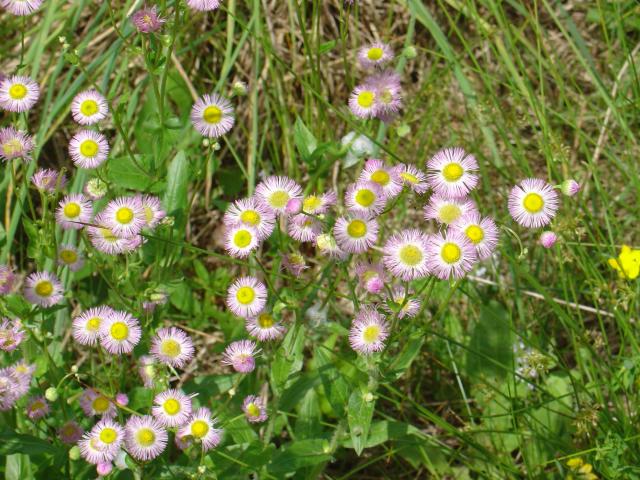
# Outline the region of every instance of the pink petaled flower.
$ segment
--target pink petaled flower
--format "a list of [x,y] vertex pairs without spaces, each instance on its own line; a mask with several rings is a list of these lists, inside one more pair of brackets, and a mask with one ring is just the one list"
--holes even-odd
[[188,442],[196,442],[200,443],[203,451],[207,451],[217,446],[220,442],[222,438],[223,430],[216,427],[218,421],[212,415],[209,409],[202,407],[192,413],[188,423],[181,427],[176,434],[176,438],[180,438],[182,445],[188,445]]
[[356,263],[355,271],[358,278],[360,287],[364,288],[368,293],[377,294],[383,290],[384,286],[388,279],[381,264],[379,263],[374,263],[362,262],[357,264]]
[[428,190],[427,178],[425,173],[418,169],[414,165],[408,164],[402,164],[399,170],[399,175],[405,185],[407,186],[416,193],[420,195],[424,193]]
[[304,257],[298,251],[293,253],[287,254],[282,257],[282,265],[292,276],[299,277],[303,271],[309,268],[306,264]]
[[312,194],[305,197],[302,204],[302,212],[315,215],[320,215],[328,212],[330,208],[336,204],[337,198],[335,191],[331,190],[321,194]]
[[193,359],[195,350],[191,339],[183,330],[173,327],[159,329],[152,340],[150,352],[158,361],[170,365],[175,368],[182,368]]
[[59,246],[58,253],[58,265],[67,267],[74,272],[80,270],[84,264],[84,259],[82,255],[76,247],[72,245],[64,244]]
[[549,249],[553,247],[557,241],[557,235],[552,231],[544,231],[540,236],[539,242],[544,248]]
[[100,343],[110,354],[126,354],[131,353],[140,340],[141,336],[141,328],[138,320],[128,313],[120,311],[113,311],[100,326]]
[[431,236],[428,243],[427,255],[429,268],[432,273],[439,278],[445,280],[451,278],[459,279],[472,269],[477,259],[477,255],[474,246],[465,235],[455,231],[450,230],[444,234],[440,233]]
[[358,313],[351,326],[349,336],[349,341],[352,348],[357,352],[366,355],[383,350],[385,345],[384,343],[389,335],[388,325],[383,315],[370,307],[364,307]]
[[35,368],[35,364],[28,364],[26,361],[22,360],[13,365],[11,368],[11,376],[13,377],[14,383],[12,387],[14,396],[18,399],[27,394],[29,390]]
[[120,392],[116,394],[115,399],[116,403],[119,405],[123,406],[127,406],[129,402],[129,398],[128,397],[125,393]]
[[74,97],[71,106],[72,118],[78,123],[82,125],[92,125],[97,123],[107,117],[109,110],[108,104],[105,97],[94,89],[81,92]]
[[275,215],[272,210],[259,203],[255,196],[250,198],[242,199],[236,201],[229,206],[224,216],[223,221],[226,227],[231,228],[239,224],[243,224],[251,227],[255,229],[258,236],[258,240],[262,241],[270,236],[275,227]]
[[97,423],[90,432],[84,434],[82,438],[78,443],[83,457],[87,462],[95,464],[105,463],[113,461],[116,457],[124,440],[124,428],[112,419],[106,418]]
[[187,5],[191,8],[198,11],[211,11],[217,9],[220,5],[220,0],[187,0]]
[[192,107],[191,116],[191,120],[194,127],[201,135],[211,138],[217,138],[230,131],[235,122],[234,111],[232,104],[226,99],[215,93],[210,95],[206,94],[197,100]]
[[262,311],[266,304],[267,298],[267,290],[263,283],[256,278],[247,276],[236,279],[228,289],[226,301],[227,306],[234,314],[245,318],[252,317]]
[[83,345],[95,345],[99,339],[99,333],[101,325],[105,323],[109,317],[114,311],[111,307],[105,306],[98,306],[100,307],[89,308],[73,319],[72,326],[72,335],[77,342]]
[[254,317],[250,318],[246,320],[246,328],[248,333],[260,341],[268,341],[278,339],[284,335],[285,329],[273,316],[271,313],[265,311]]
[[7,161],[17,158],[21,158],[25,161],[30,161],[31,157],[30,154],[34,147],[34,142],[31,136],[12,127],[0,128],[0,159]]
[[96,473],[101,477],[109,475],[113,469],[113,464],[110,462],[101,462],[96,465]]
[[365,252],[376,243],[378,236],[378,222],[374,219],[368,219],[366,215],[357,214],[353,214],[348,217],[341,217],[337,219],[333,229],[334,236],[339,247],[346,252],[356,254]]
[[254,341],[246,340],[242,340],[233,342],[224,350],[222,363],[224,364],[232,366],[236,372],[243,373],[251,373],[255,368],[255,357],[260,351]]
[[110,398],[103,394],[91,388],[89,388],[84,390],[79,400],[80,406],[87,417],[93,416],[114,417],[116,416],[116,407]]
[[412,318],[419,312],[421,304],[417,298],[411,297],[415,293],[412,291],[406,292],[404,287],[396,287],[392,289],[392,296],[385,295],[385,302],[382,307],[387,312],[390,314],[395,315],[400,319],[405,317]]
[[1,0],[0,5],[4,8],[10,13],[16,16],[24,16],[32,14],[40,8],[44,0]]
[[551,185],[541,179],[531,178],[522,181],[512,189],[509,196],[508,205],[509,211],[513,219],[519,224],[528,228],[538,228],[549,224],[554,217],[559,207],[559,202],[558,195]]
[[380,214],[384,208],[387,200],[382,188],[376,182],[368,181],[358,182],[354,184],[350,184],[345,193],[345,205],[350,211],[362,214],[371,218]]
[[[40,90],[38,84],[30,78],[25,76],[18,76],[14,75],[9,77],[5,77],[0,83],[0,108],[8,111],[17,113],[26,111],[32,108],[38,100],[40,94]],[[23,1],[10,0],[11,4],[22,3],[26,3]],[[3,5],[7,6],[7,0],[3,0]]]
[[322,255],[326,255],[330,258],[340,260],[344,260],[348,257],[348,253],[343,250],[338,246],[336,241],[333,235],[329,233],[325,233],[318,236],[315,242],[317,248]]
[[149,355],[144,355],[139,358],[138,372],[143,382],[144,387],[148,388],[152,388],[154,385],[154,379],[156,375],[155,361],[154,358]]
[[446,148],[436,153],[431,159],[427,161],[427,181],[436,193],[445,198],[457,198],[466,197],[476,186],[479,180],[478,171],[478,164],[474,156],[465,152],[463,148]]
[[152,195],[137,195],[136,198],[140,203],[144,211],[146,226],[150,228],[155,228],[158,223],[166,216],[166,212],[163,209],[159,198]]
[[165,450],[168,440],[168,434],[164,427],[153,417],[149,415],[137,416],[132,415],[127,422],[125,429],[125,443],[127,450],[133,458],[142,461],[149,461],[159,456]]
[[393,51],[389,45],[382,42],[374,42],[374,43],[361,47],[358,51],[358,59],[362,67],[365,68],[381,67],[393,59]]
[[166,21],[165,19],[159,16],[156,4],[150,7],[145,6],[131,15],[130,19],[138,31],[142,33],[150,33],[159,30]]
[[110,149],[106,137],[101,133],[90,130],[81,130],[72,137],[69,143],[69,153],[75,165],[80,168],[91,169],[98,167],[107,159]]
[[79,230],[91,221],[92,213],[92,202],[82,194],[71,194],[64,197],[60,202],[55,214],[57,222],[61,228],[66,230],[71,229]]
[[396,72],[392,70],[386,70],[383,72],[372,75],[365,79],[366,84],[375,91],[375,116],[387,123],[391,122],[396,116],[402,106],[400,75]]
[[61,190],[66,186],[67,182],[66,176],[64,174],[51,169],[40,169],[32,176],[31,180],[35,187],[40,190],[51,193],[55,192],[57,190]]
[[230,256],[237,258],[247,258],[252,252],[258,248],[260,244],[259,235],[256,229],[251,226],[241,223],[235,225],[230,227],[226,227],[225,232],[225,249]]
[[179,427],[183,425],[188,421],[192,411],[192,397],[195,395],[188,395],[180,390],[174,389],[170,389],[156,395],[154,399],[154,405],[152,408],[152,414],[160,424],[166,427]]
[[8,295],[12,290],[14,286],[15,282],[15,276],[12,270],[9,266],[0,264],[0,295]]
[[36,304],[42,307],[50,307],[60,302],[63,298],[63,287],[56,275],[49,272],[37,272],[28,276],[25,282],[24,291],[25,298],[31,303]]
[[7,318],[2,318],[0,325],[0,350],[8,352],[15,350],[20,344],[23,341],[25,333],[21,328],[21,324],[19,320],[11,320]]
[[95,216],[94,223],[98,226],[90,226],[86,228],[92,245],[98,250],[109,255],[114,255],[126,252],[130,250],[131,243],[131,239],[117,235],[108,227],[106,218],[101,213]]
[[435,220],[442,225],[448,225],[455,222],[468,213],[477,212],[476,204],[471,199],[465,198],[450,198],[444,197],[438,194],[434,193],[430,198],[428,203],[424,207],[424,217],[426,221]]
[[316,218],[303,214],[296,214],[290,220],[287,230],[290,237],[300,242],[314,242],[317,237],[322,231],[322,225]]
[[348,103],[351,112],[357,117],[365,119],[371,118],[376,116],[378,112],[377,107],[378,106],[376,89],[372,86],[367,84],[362,84],[355,87],[349,98]]
[[30,399],[27,405],[26,412],[27,416],[32,420],[37,420],[44,417],[50,412],[50,408],[48,403],[44,397],[38,396]]
[[489,217],[483,217],[477,212],[472,212],[463,216],[451,225],[450,228],[466,236],[469,241],[473,244],[480,260],[488,258],[492,255],[497,246],[499,238],[499,233],[498,228],[493,220]]
[[581,187],[579,183],[572,179],[569,179],[564,181],[561,185],[561,190],[564,195],[572,197],[576,195],[580,191]]
[[276,215],[285,213],[287,203],[293,198],[302,198],[302,188],[293,180],[285,176],[270,176],[256,186],[255,195],[256,200],[265,208],[270,210]]
[[390,237],[387,241],[383,249],[383,260],[385,268],[395,277],[408,281],[425,277],[429,275],[430,271],[428,263],[427,245],[430,236],[416,229],[409,230],[404,230]]
[[402,190],[403,186],[399,168],[386,166],[382,160],[376,159],[368,159],[359,177],[359,181],[371,181],[377,183],[382,189],[384,196],[388,199],[396,197]]
[[61,441],[66,444],[74,444],[79,441],[84,433],[84,431],[80,425],[76,422],[72,420],[68,421],[59,428],[57,433]]
[[287,203],[285,209],[285,213],[289,215],[294,215],[302,213],[303,205],[302,199],[298,198],[291,198]]
[[263,399],[254,395],[250,395],[245,398],[243,402],[242,409],[248,421],[252,423],[260,423],[265,421],[268,417],[265,403]]
[[146,218],[145,211],[139,197],[119,197],[109,202],[105,208],[101,213],[101,217],[103,217],[107,227],[117,235],[129,238],[139,233],[146,224]]

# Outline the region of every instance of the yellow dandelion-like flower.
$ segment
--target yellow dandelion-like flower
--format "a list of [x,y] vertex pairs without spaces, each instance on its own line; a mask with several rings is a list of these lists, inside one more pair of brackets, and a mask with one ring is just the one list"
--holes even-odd
[[623,245],[620,253],[617,258],[610,258],[607,263],[618,272],[620,278],[632,280],[636,278],[640,275],[640,250],[634,250],[630,247],[626,245]]

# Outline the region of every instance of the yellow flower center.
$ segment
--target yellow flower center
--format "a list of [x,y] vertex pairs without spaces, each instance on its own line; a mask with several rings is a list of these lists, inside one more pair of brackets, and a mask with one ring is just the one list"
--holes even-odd
[[76,262],[78,257],[78,256],[75,251],[67,249],[60,251],[60,257],[64,263],[68,264],[72,264]]
[[449,224],[453,222],[459,218],[462,214],[461,210],[459,206],[454,204],[446,204],[440,208],[439,212],[439,216],[442,222]]
[[364,207],[369,207],[376,199],[375,193],[368,189],[361,189],[356,193],[355,198],[356,203]]
[[390,179],[390,175],[384,170],[376,170],[371,176],[371,180],[377,183],[382,186],[386,186],[389,183]]
[[367,55],[368,59],[374,61],[380,60],[382,58],[383,54],[383,49],[378,47],[373,47],[368,50]]
[[253,210],[244,210],[240,216],[241,221],[248,224],[255,226],[260,222],[261,218],[261,217],[258,212],[257,212]]
[[136,439],[139,445],[144,447],[148,447],[154,444],[156,437],[155,433],[149,428],[140,428],[136,434]]
[[371,343],[375,342],[378,338],[380,333],[380,327],[377,325],[369,325],[364,329],[362,334],[363,340],[367,343]]
[[68,218],[75,218],[79,216],[81,212],[81,207],[78,203],[74,202],[71,202],[64,206],[63,211],[64,215]]
[[19,83],[15,83],[10,87],[8,92],[10,97],[14,100],[21,100],[26,96],[28,92],[27,87],[23,84]]
[[148,206],[144,206],[143,208],[145,216],[145,220],[147,224],[151,224],[154,218],[154,214],[153,210],[149,207]]
[[114,428],[107,427],[101,430],[99,437],[102,442],[106,444],[110,444],[117,440],[117,433]]
[[99,231],[100,235],[102,236],[105,241],[111,242],[115,242],[119,240],[119,236],[118,238],[110,229],[104,228],[100,228]]
[[484,238],[484,231],[480,226],[476,225],[469,225],[465,231],[467,237],[475,244],[479,244]]
[[11,156],[19,153],[22,151],[23,147],[22,143],[16,138],[8,140],[2,144],[3,153],[7,156]]
[[441,256],[444,261],[449,264],[453,264],[460,260],[461,254],[461,250],[459,246],[453,243],[445,243],[441,250]]
[[93,410],[97,412],[98,413],[102,413],[106,412],[109,408],[110,404],[109,400],[104,396],[100,395],[93,400],[92,405]]
[[523,202],[523,206],[527,212],[532,213],[538,213],[543,209],[544,205],[544,201],[542,197],[538,193],[530,192],[524,197]]
[[197,438],[201,438],[205,437],[209,430],[209,426],[206,421],[201,420],[197,420],[192,423],[191,428],[191,433],[193,437]]
[[411,266],[416,266],[422,261],[423,257],[423,253],[419,248],[414,245],[404,245],[399,251],[399,257],[402,262],[406,265]]
[[368,91],[364,91],[359,93],[357,98],[357,102],[360,107],[366,108],[370,108],[373,104],[375,100],[375,96],[374,92]]
[[216,124],[220,122],[222,118],[223,114],[222,110],[216,106],[213,105],[206,108],[203,113],[203,118],[207,123],[212,124]]
[[275,192],[270,195],[269,201],[270,205],[275,208],[284,208],[289,200],[290,199],[289,194],[285,191],[280,190]]
[[110,333],[111,337],[116,340],[119,341],[125,340],[128,336],[129,328],[126,323],[122,322],[116,322],[111,326]]
[[400,174],[401,178],[402,178],[406,181],[410,182],[411,183],[416,183],[418,182],[418,178],[414,175],[406,172],[404,172]]
[[99,146],[96,141],[89,139],[85,139],[80,145],[80,152],[83,156],[88,157],[92,157],[96,156],[99,150]]
[[239,288],[236,294],[236,298],[238,302],[244,305],[249,305],[254,301],[255,297],[255,292],[253,288],[248,286],[244,286]]
[[36,284],[34,289],[36,294],[41,297],[48,297],[52,294],[54,289],[52,282],[46,280],[42,280]]
[[303,211],[307,213],[312,213],[322,205],[321,199],[314,195],[306,197],[303,201]]
[[257,322],[260,327],[265,329],[273,326],[275,322],[273,317],[271,314],[267,313],[263,313],[258,316],[258,322]]
[[252,417],[256,417],[260,416],[261,412],[259,407],[254,403],[249,403],[246,408],[248,415]]
[[76,434],[76,430],[74,426],[70,424],[63,426],[61,434],[65,437],[70,437]]
[[457,163],[450,163],[444,167],[442,173],[445,179],[449,182],[454,182],[460,179],[464,173],[464,171],[461,165]]
[[166,339],[161,343],[160,350],[162,354],[174,358],[181,354],[181,348],[180,343],[173,339]]
[[350,236],[356,238],[360,238],[367,234],[367,227],[366,223],[360,220],[352,220],[347,227],[347,231]]
[[102,320],[98,317],[92,317],[87,321],[86,325],[86,329],[92,332],[94,332],[98,330],[100,326]]
[[80,111],[83,115],[87,116],[91,116],[96,114],[99,110],[98,104],[95,100],[91,99],[87,99],[82,102],[80,106]]
[[115,212],[115,217],[118,223],[123,224],[128,224],[132,221],[134,217],[134,213],[132,209],[128,207],[121,207]]
[[391,91],[388,89],[386,89],[381,92],[380,97],[381,102],[385,104],[389,104],[393,100],[393,96]]
[[164,402],[163,406],[164,412],[171,416],[175,415],[181,411],[181,406],[179,401],[175,399],[171,398]]
[[251,233],[247,230],[239,230],[234,234],[233,241],[234,245],[239,248],[245,248],[250,245],[253,237]]
[[36,400],[30,407],[31,412],[35,412],[39,410],[44,408],[44,405],[42,401]]

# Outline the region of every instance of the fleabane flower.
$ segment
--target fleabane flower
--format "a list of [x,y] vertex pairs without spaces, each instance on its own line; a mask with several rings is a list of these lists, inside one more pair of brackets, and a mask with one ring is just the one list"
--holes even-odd
[[374,245],[378,237],[378,222],[374,219],[368,219],[366,215],[352,214],[351,216],[338,218],[334,226],[334,235],[339,247],[346,252],[356,254],[366,252],[370,247]]
[[82,255],[76,247],[72,245],[67,244],[59,245],[58,252],[58,265],[64,266],[68,267],[71,271],[77,271],[83,267],[84,263],[84,259]]
[[159,30],[166,21],[166,20],[159,15],[157,6],[155,5],[149,7],[145,5],[145,6],[134,13],[130,17],[131,21],[137,30],[142,33],[151,33]]
[[157,331],[155,336],[152,340],[150,352],[158,361],[172,366],[175,368],[183,368],[187,363],[193,359],[195,350],[191,339],[183,330],[173,327],[163,328]]
[[387,275],[385,274],[383,266],[379,263],[359,262],[355,267],[355,272],[358,277],[360,287],[361,287],[370,293],[377,294],[382,291],[387,280]]
[[31,178],[31,180],[35,187],[40,190],[45,192],[52,193],[57,190],[61,190],[66,186],[67,182],[66,176],[64,174],[52,169],[38,169]]
[[389,334],[388,325],[383,315],[370,307],[363,307],[358,313],[351,326],[349,333],[349,342],[351,346],[356,352],[366,355],[383,350],[385,345],[384,343]]
[[19,320],[11,320],[7,318],[1,318],[0,327],[0,350],[8,352],[14,351],[20,344],[23,341],[25,333]]
[[539,242],[544,248],[548,249],[552,248],[555,244],[558,238],[555,232],[551,231],[545,231],[540,235]]
[[5,127],[0,129],[0,160],[9,161],[17,158],[21,158],[25,161],[30,161],[31,157],[30,154],[34,147],[34,142],[31,136],[10,126],[11,127]]
[[135,197],[142,207],[144,212],[146,227],[155,228],[160,221],[166,216],[166,212],[163,209],[159,198],[152,195],[142,195],[140,194]]
[[45,398],[41,396],[37,396],[30,399],[27,405],[26,412],[27,416],[32,420],[37,420],[47,415],[50,411],[50,407],[48,403]]
[[260,341],[268,341],[278,339],[282,337],[286,329],[275,319],[272,313],[264,311],[254,317],[248,318],[245,324],[247,332],[253,337],[257,338]]
[[300,242],[314,242],[317,237],[322,233],[322,224],[315,218],[305,214],[298,214],[291,217],[288,226],[287,231],[290,237]]
[[434,193],[430,198],[424,209],[424,217],[426,221],[435,220],[442,225],[448,225],[454,223],[468,213],[477,212],[477,208],[473,200],[466,198],[450,198],[444,197],[438,194]]
[[60,302],[63,298],[63,287],[56,275],[49,272],[37,272],[28,276],[25,281],[24,294],[25,298],[31,303],[44,307],[50,307]]
[[236,279],[228,289],[226,301],[227,306],[234,314],[244,318],[252,317],[262,311],[266,304],[267,298],[267,290],[263,283],[256,278],[247,276]]
[[166,427],[179,427],[185,424],[189,420],[192,410],[192,396],[185,394],[183,391],[175,389],[169,389],[156,395],[154,399],[154,404],[152,408],[152,414],[160,424]]
[[[9,111],[18,113],[26,111],[32,108],[38,100],[40,93],[39,85],[29,77],[15,75],[4,78],[0,83],[0,108]],[[10,0],[10,4],[15,4],[26,3],[26,1],[14,0]],[[5,7],[7,6],[7,0],[2,0]]]
[[513,219],[519,224],[528,228],[538,228],[549,224],[555,216],[559,206],[558,194],[551,185],[541,179],[533,178],[523,180],[511,190],[509,197],[508,204],[509,211]]
[[268,417],[265,403],[263,399],[254,395],[250,395],[245,398],[243,402],[242,409],[248,421],[252,423],[260,423],[266,421]]
[[375,88],[367,84],[363,84],[355,87],[349,98],[348,104],[351,111],[354,115],[360,118],[367,119],[376,116],[377,112],[377,96]]
[[479,261],[490,257],[496,249],[499,238],[499,231],[494,221],[489,217],[483,217],[477,212],[470,212],[460,218],[450,226],[451,229],[465,235],[475,248]]
[[217,9],[220,5],[220,0],[187,0],[187,5],[192,9],[199,11],[211,11]]
[[399,174],[400,172],[397,167],[387,167],[382,160],[376,159],[367,160],[358,180],[361,181],[371,181],[377,183],[381,188],[384,195],[387,199],[394,198],[401,192],[403,187],[402,180]]
[[57,432],[58,436],[62,442],[68,445],[73,444],[77,442],[83,437],[84,431],[76,421],[71,420],[66,422],[59,428]]
[[12,290],[14,286],[15,282],[15,275],[13,272],[12,268],[6,265],[0,264],[0,295],[8,295]]
[[64,197],[59,203],[55,216],[57,222],[61,228],[66,230],[71,229],[81,230],[85,225],[91,221],[92,213],[92,202],[82,194],[71,194]]
[[346,259],[348,253],[341,249],[338,245],[335,238],[331,233],[323,233],[317,237],[315,241],[316,247],[321,254],[333,259],[342,260]]
[[74,121],[81,125],[93,125],[106,118],[109,112],[108,104],[104,96],[94,89],[77,93],[71,104],[71,111]]
[[153,417],[149,415],[137,416],[133,415],[128,418],[125,428],[124,440],[128,452],[134,458],[141,461],[148,461],[157,457],[165,450],[168,440],[168,434],[164,427]]
[[143,382],[143,385],[147,388],[152,388],[157,374],[156,364],[155,360],[152,356],[148,355],[144,355],[140,357],[138,367],[138,372]]
[[251,198],[241,199],[234,202],[228,207],[223,218],[223,221],[226,227],[232,227],[241,224],[255,228],[259,240],[263,240],[269,237],[275,228],[275,215],[271,209],[266,207],[257,201],[255,197],[249,197]]
[[102,213],[95,216],[94,223],[98,226],[88,226],[87,231],[90,240],[93,246],[100,251],[112,255],[123,253],[130,250],[130,240],[132,239],[115,234],[111,228],[107,226],[108,221]]
[[226,99],[214,93],[210,95],[206,94],[197,100],[192,108],[191,115],[191,120],[194,127],[201,135],[211,138],[217,138],[228,132],[233,126],[235,121],[234,110],[230,102]]
[[302,198],[302,189],[295,181],[285,176],[270,176],[263,181],[256,187],[255,194],[256,199],[266,208],[270,210],[275,214],[284,214],[286,206],[290,199],[295,198]]
[[433,274],[439,278],[444,280],[452,278],[459,279],[472,269],[477,259],[477,255],[474,246],[463,233],[450,230],[444,234],[440,233],[430,236],[428,244],[428,262],[429,268]]
[[420,309],[421,304],[419,300],[411,295],[415,294],[411,290],[407,292],[404,287],[394,287],[391,292],[391,295],[385,295],[385,303],[383,303],[383,309],[390,314],[395,315],[400,319],[406,317],[411,318],[415,316]]
[[411,190],[420,195],[426,192],[429,188],[426,174],[411,164],[402,164],[399,169],[398,173],[404,185],[409,187]]
[[1,0],[0,3],[8,12],[16,16],[24,16],[29,15],[40,9],[41,6],[44,0]]
[[255,368],[255,357],[259,350],[255,342],[248,340],[234,341],[228,346],[223,353],[223,364],[232,366],[235,371],[241,373],[251,373]]
[[141,336],[141,328],[137,319],[132,316],[128,313],[120,311],[113,311],[100,326],[100,343],[110,354],[116,354],[131,353],[140,340]]
[[330,208],[336,204],[337,198],[336,191],[330,190],[321,194],[313,194],[305,196],[302,202],[302,212],[307,214],[318,215],[324,214],[328,212]]
[[402,93],[400,79],[400,75],[393,70],[387,70],[370,76],[365,81],[366,85],[373,89],[375,93],[375,116],[384,122],[388,123],[394,119],[402,106]]
[[304,256],[298,252],[295,252],[284,255],[282,259],[282,265],[292,276],[299,277],[303,271],[309,268],[306,264]]
[[111,307],[105,306],[100,306],[87,309],[73,319],[72,326],[72,333],[74,340],[83,345],[94,345],[98,342],[100,334],[100,328],[114,311]]
[[84,186],[83,191],[89,198],[95,201],[100,199],[104,197],[108,191],[108,184],[97,177],[89,179]]
[[365,181],[349,185],[345,193],[345,205],[350,211],[359,213],[366,216],[373,217],[378,215],[383,210],[386,203],[386,199],[382,189],[377,183],[370,181]]
[[101,213],[101,217],[107,226],[114,234],[125,237],[131,237],[138,234],[146,224],[146,218],[144,209],[139,199],[135,197],[119,197],[109,202],[105,208]]
[[90,130],[81,130],[72,137],[69,143],[69,153],[75,165],[82,168],[89,169],[95,168],[99,166],[107,159],[109,152],[109,145],[105,136],[101,133]]
[[80,405],[86,416],[116,417],[116,407],[109,397],[90,388],[84,390],[79,400]]
[[258,233],[253,227],[243,224],[238,224],[226,228],[225,241],[225,249],[230,256],[237,258],[244,258],[246,257],[259,246],[259,240]]
[[392,275],[405,281],[409,281],[428,276],[430,272],[428,264],[428,257],[427,248],[429,236],[421,231],[416,229],[404,230],[390,237],[385,244],[383,250],[383,262],[385,267]]
[[427,161],[427,181],[436,193],[445,198],[459,198],[467,196],[469,192],[475,188],[478,182],[479,178],[477,174],[478,170],[478,164],[474,156],[466,152],[461,148],[446,148],[436,153],[432,158]]
[[359,62],[363,68],[367,68],[380,67],[386,64],[393,59],[393,51],[389,45],[382,42],[375,42],[361,47],[358,51],[358,58]]
[[109,418],[102,418],[83,438],[79,443],[80,449],[84,453],[83,457],[88,461],[95,464],[114,460],[119,451],[124,439],[124,430],[121,425]]
[[187,424],[186,424],[178,430],[176,437],[180,437],[183,440],[188,437],[193,441],[200,443],[203,451],[207,451],[217,446],[220,442],[222,438],[223,430],[216,427],[217,423],[217,419],[213,418],[209,408],[201,407],[192,414]]

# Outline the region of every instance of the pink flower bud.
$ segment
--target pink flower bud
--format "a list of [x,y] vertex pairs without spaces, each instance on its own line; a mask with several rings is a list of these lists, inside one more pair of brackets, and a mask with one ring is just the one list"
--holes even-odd
[[287,203],[285,208],[285,212],[288,214],[292,215],[300,213],[302,211],[303,205],[302,200],[298,198],[291,198]]
[[564,181],[561,185],[561,190],[563,194],[571,197],[575,195],[580,191],[581,187],[579,183],[572,179],[569,179]]
[[102,463],[98,463],[96,467],[98,475],[101,476],[105,476],[109,474],[112,471],[113,467],[111,463],[109,462],[100,462]]
[[376,294],[380,293],[383,289],[384,287],[384,283],[381,277],[377,276],[375,276],[366,282],[366,289],[369,293]]
[[116,402],[121,405],[125,406],[128,405],[129,401],[128,397],[126,394],[122,393],[117,393],[115,397]]
[[557,240],[557,235],[552,231],[546,231],[541,234],[540,239],[539,238],[540,243],[543,247],[548,249],[553,247]]

